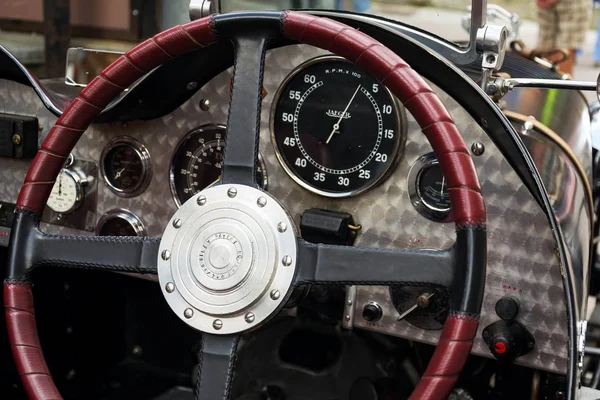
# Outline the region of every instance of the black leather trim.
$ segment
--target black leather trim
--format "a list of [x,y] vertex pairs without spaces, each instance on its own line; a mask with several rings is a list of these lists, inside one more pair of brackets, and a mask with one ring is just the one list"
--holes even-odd
[[298,239],[298,253],[297,272],[294,283],[296,285],[307,283],[321,283],[347,285],[385,285],[402,283],[407,284],[429,284],[450,287],[453,281],[454,269],[463,267],[459,264],[454,264],[455,251],[454,247],[447,250],[438,251],[428,250],[400,250],[328,245],[308,243],[302,239]]
[[255,37],[259,35],[263,37],[282,37],[283,33],[281,25],[281,20],[283,13],[279,11],[243,11],[239,12],[222,14],[215,15],[213,22],[215,31],[218,36],[228,38],[240,37],[248,35]]
[[65,267],[123,272],[149,273],[156,274],[157,268],[157,261],[160,239],[147,237],[110,237],[49,235],[39,231],[39,214],[24,212],[16,212],[11,233],[11,243],[8,264],[8,279],[26,279],[33,269],[46,265]]
[[243,36],[234,39],[235,55],[233,82],[227,125],[227,134],[222,173],[222,182],[242,184],[253,186],[257,185],[255,176],[259,147],[260,117],[261,111],[265,53],[268,40],[264,37],[247,37]]
[[464,226],[457,230],[456,253],[456,264],[451,291],[453,298],[453,310],[469,315],[479,315],[481,308],[485,286],[487,258],[487,251],[486,228],[482,225],[474,225],[470,226]]
[[200,349],[198,359],[198,379],[196,387],[196,399],[207,400],[215,400],[219,399],[228,400],[231,398],[231,389],[234,377],[235,364],[237,360],[237,348],[240,337],[239,335],[213,335],[204,333],[202,336]]

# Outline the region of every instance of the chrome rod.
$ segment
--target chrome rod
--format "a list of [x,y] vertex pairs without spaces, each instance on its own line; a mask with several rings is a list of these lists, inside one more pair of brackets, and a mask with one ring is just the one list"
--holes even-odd
[[587,346],[585,348],[585,354],[588,355],[600,356],[600,348]]
[[519,78],[509,78],[504,81],[505,88],[511,90],[516,87],[529,87],[553,89],[551,88],[560,89],[583,90],[588,91],[596,91],[597,87],[597,82],[593,81],[579,81],[555,79],[541,79]]

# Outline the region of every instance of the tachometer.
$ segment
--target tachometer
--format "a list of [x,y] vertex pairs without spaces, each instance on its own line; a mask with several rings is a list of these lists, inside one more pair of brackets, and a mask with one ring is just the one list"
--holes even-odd
[[[217,183],[220,179],[223,159],[226,133],[226,128],[221,125],[208,125],[195,129],[187,134],[179,144],[174,154],[171,165],[170,176],[171,188],[175,202],[179,206],[200,191]],[[259,165],[257,169],[257,181],[262,188],[266,190],[267,182],[267,176],[265,166],[259,154]]]
[[322,195],[332,197],[343,197],[358,194],[381,182],[402,152],[405,143],[404,114],[403,108],[382,84],[359,67],[340,57],[324,56],[309,61],[293,71],[277,92],[271,116],[271,129],[272,139],[279,160],[290,177],[307,189]]

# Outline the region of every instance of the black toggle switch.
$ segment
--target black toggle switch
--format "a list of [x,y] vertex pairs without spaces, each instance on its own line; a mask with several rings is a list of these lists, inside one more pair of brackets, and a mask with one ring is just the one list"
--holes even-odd
[[364,319],[369,322],[374,322],[379,320],[382,316],[382,310],[378,303],[370,302],[363,308],[363,312],[362,314]]
[[352,246],[356,238],[358,230],[360,230],[360,225],[356,225],[351,214],[323,209],[312,208],[305,211],[301,218],[300,227],[302,238],[311,243],[317,243]]

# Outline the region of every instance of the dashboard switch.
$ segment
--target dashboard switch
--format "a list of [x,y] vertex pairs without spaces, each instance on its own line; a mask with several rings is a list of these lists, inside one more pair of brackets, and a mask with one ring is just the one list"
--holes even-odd
[[511,296],[507,296],[502,298],[496,303],[495,308],[496,314],[502,319],[506,321],[514,320],[517,316],[519,311],[519,304],[518,300]]
[[362,314],[364,319],[369,322],[375,322],[381,319],[383,313],[381,308],[380,305],[374,302],[370,302],[363,308],[363,312]]
[[516,321],[512,321],[500,320],[484,328],[483,333],[483,337],[494,357],[499,360],[511,363],[517,358],[531,351],[535,345],[535,341],[532,335],[523,325]]
[[33,117],[8,114],[4,114],[0,113],[0,157],[5,157],[23,159],[29,159],[34,157],[37,152],[38,147],[38,119]]
[[305,211],[302,216],[300,224],[301,235],[306,240],[313,243],[319,243],[337,245],[353,245],[358,231],[361,227],[355,225],[352,215],[347,213],[331,211],[329,210],[312,208]]

